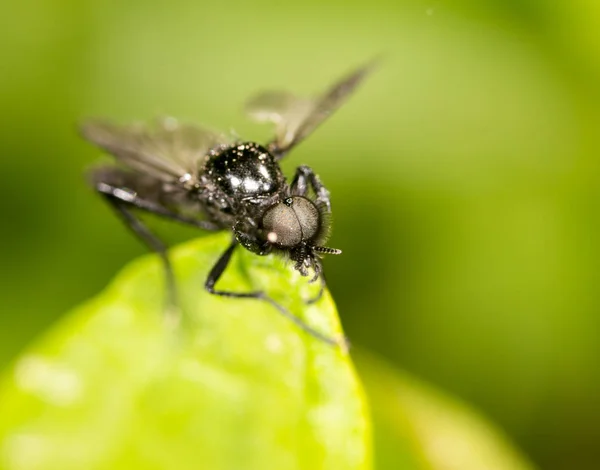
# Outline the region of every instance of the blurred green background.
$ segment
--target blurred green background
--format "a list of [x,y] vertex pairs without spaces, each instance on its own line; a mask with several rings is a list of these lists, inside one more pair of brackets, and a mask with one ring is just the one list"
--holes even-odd
[[[0,365],[6,365],[21,348],[73,306],[99,291],[122,265],[145,251],[86,185],[81,174],[100,154],[76,135],[76,122],[86,116],[106,116],[121,122],[169,114],[264,141],[270,129],[249,123],[240,112],[244,99],[263,88],[285,88],[306,93],[317,92],[344,73],[383,52],[385,63],[332,120],[290,155],[284,166],[288,175],[299,163],[313,165],[333,194],[335,225],[330,245],[344,249],[344,256],[326,260],[326,272],[347,331],[354,343],[370,347],[403,368],[463,398],[488,414],[544,469],[593,469],[600,467],[600,329],[598,276],[600,263],[600,87],[600,3],[590,0],[559,2],[537,0],[371,1],[230,2],[25,0],[3,4],[0,24],[0,199],[1,292]],[[170,241],[198,235],[194,231],[157,224]]]

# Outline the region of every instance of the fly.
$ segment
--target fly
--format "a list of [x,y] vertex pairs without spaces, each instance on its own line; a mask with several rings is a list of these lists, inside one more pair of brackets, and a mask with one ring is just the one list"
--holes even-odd
[[341,254],[341,250],[324,246],[329,234],[331,209],[330,194],[315,172],[308,166],[299,166],[291,183],[287,182],[279,165],[280,160],[309,135],[347,99],[373,67],[368,65],[355,71],[335,84],[325,94],[313,99],[301,98],[287,92],[265,92],[248,101],[246,109],[250,117],[260,122],[272,122],[275,126],[275,137],[265,145],[247,141],[241,141],[202,127],[182,124],[172,118],[161,119],[150,124],[123,126],[95,120],[84,123],[81,129],[83,137],[115,157],[116,164],[95,168],[91,174],[91,183],[121,217],[126,224],[148,247],[159,255],[164,266],[169,304],[176,307],[176,284],[166,245],[135,215],[134,209],[148,212],[209,231],[231,230],[233,240],[211,269],[205,282],[205,289],[212,294],[234,298],[252,298],[266,301],[310,335],[329,344],[345,344],[315,330],[263,292],[237,292],[220,290],[216,286],[238,245],[262,257],[271,253],[287,255],[295,267],[304,277],[312,273],[311,283],[320,279],[321,287],[313,302],[320,298],[325,288],[321,256]]

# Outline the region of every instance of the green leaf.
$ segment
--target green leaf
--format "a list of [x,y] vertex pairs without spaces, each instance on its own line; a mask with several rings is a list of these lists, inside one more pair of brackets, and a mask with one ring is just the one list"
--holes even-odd
[[[346,352],[310,337],[268,304],[254,299],[221,298],[207,294],[202,286],[209,269],[229,243],[228,234],[219,234],[180,245],[172,253],[183,316],[181,324],[176,328],[165,322],[163,270],[156,256],[147,256],[128,265],[102,294],[76,309],[22,355],[4,377],[0,387],[0,467],[6,470],[183,469],[336,469],[370,469],[369,421],[361,387]],[[263,289],[315,328],[329,335],[342,335],[335,308],[328,293],[315,305],[306,305],[302,299],[314,295],[319,286],[311,285],[277,258],[257,256],[239,249],[218,286],[239,291]]]
[[382,361],[369,354],[355,351],[353,355],[367,391],[374,423],[375,458],[377,470],[395,470],[399,469],[424,470],[532,470],[533,466],[511,446],[505,436],[482,417],[462,403],[443,394],[407,374],[393,369]]

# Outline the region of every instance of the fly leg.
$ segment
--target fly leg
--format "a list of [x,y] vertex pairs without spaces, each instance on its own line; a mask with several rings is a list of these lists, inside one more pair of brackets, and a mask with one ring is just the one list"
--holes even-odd
[[150,249],[158,254],[163,264],[166,279],[167,305],[167,320],[172,324],[178,324],[180,315],[174,272],[167,253],[167,247],[140,219],[135,216],[131,209],[136,208],[183,223],[194,225],[207,230],[215,230],[219,228],[205,221],[200,221],[185,217],[171,211],[152,201],[148,201],[125,189],[105,183],[100,182],[95,185],[95,189],[105,198],[120,216],[129,229]]
[[[310,187],[317,197],[316,201],[325,205],[328,213],[331,212],[330,194],[318,177],[310,167],[304,165],[296,168],[296,173],[291,185],[291,194],[299,196],[305,196]],[[305,301],[308,304],[316,303],[322,296],[326,287],[326,283],[319,260],[315,260],[315,269],[318,269],[313,279],[320,278],[321,284],[319,291],[316,296]]]
[[211,231],[220,230],[220,227],[215,224],[208,221],[195,219],[190,217],[186,217],[182,215],[167,209],[158,203],[139,197],[136,193],[122,187],[102,182],[95,183],[95,189],[109,200],[117,201],[124,205],[129,206],[163,217],[185,224],[195,226],[204,230]]
[[296,173],[291,185],[291,191],[293,195],[301,196],[305,196],[308,191],[309,184],[317,197],[316,201],[325,204],[327,212],[331,212],[330,194],[320,180],[320,179],[313,171],[310,167],[303,165],[296,169]]
[[315,338],[330,345],[343,347],[345,349],[347,346],[345,339],[340,340],[329,337],[317,331],[308,325],[302,320],[290,312],[284,307],[271,298],[262,291],[244,292],[238,292],[226,291],[215,289],[216,284],[229,264],[230,260],[235,249],[238,244],[237,241],[233,241],[230,245],[217,261],[209,273],[205,283],[206,290],[212,294],[232,298],[248,298],[257,299],[265,301],[277,309],[279,313],[294,323],[301,329]]
[[313,297],[305,300],[303,301],[307,304],[313,304],[319,301],[322,297],[326,288],[326,281],[323,273],[321,272],[319,275],[320,285],[318,293]]

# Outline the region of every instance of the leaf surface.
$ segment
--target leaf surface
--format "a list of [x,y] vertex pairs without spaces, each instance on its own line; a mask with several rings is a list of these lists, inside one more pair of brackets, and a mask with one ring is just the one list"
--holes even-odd
[[[146,256],[129,264],[101,294],[74,310],[19,357],[0,383],[0,467],[7,470],[181,469],[307,469],[364,470],[371,469],[367,409],[361,388],[347,353],[307,335],[267,303],[253,299],[220,298],[206,293],[203,287],[207,273],[229,243],[229,235],[219,234],[183,244],[171,251],[182,309],[182,320],[177,328],[165,321],[163,270],[156,256]],[[275,257],[260,257],[239,249],[219,284],[219,288],[240,291],[262,289],[312,326],[329,335],[342,335],[336,311],[328,291],[316,305],[303,302],[318,290]]]

